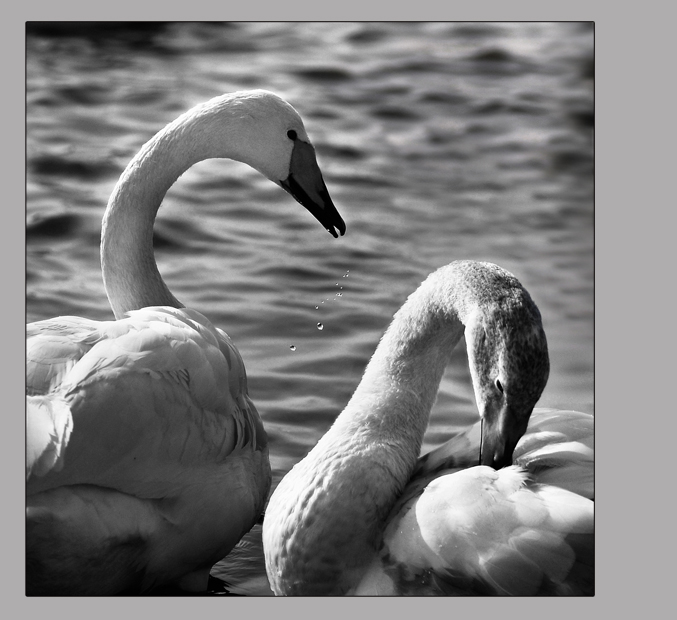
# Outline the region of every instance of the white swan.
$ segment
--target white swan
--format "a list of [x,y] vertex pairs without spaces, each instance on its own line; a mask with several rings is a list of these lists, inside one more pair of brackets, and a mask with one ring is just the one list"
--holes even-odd
[[[590,594],[592,587],[593,500],[588,498],[592,491],[592,416],[573,412],[543,412],[536,415],[523,438],[532,410],[546,383],[549,371],[547,345],[538,309],[516,278],[496,265],[461,260],[435,271],[406,301],[383,336],[351,400],[313,450],[285,476],[273,494],[264,514],[263,540],[267,573],[274,593],[291,595],[350,594]],[[481,419],[477,426],[418,460],[430,411],[452,349],[465,333],[472,381]]]
[[27,325],[27,593],[32,594],[106,594],[144,591],[165,583],[191,590],[206,589],[210,567],[230,550],[259,518],[271,484],[267,440],[259,415],[248,396],[244,362],[229,337],[198,312],[185,308],[169,291],[159,274],[153,255],[152,232],[156,213],[167,190],[186,169],[205,158],[230,158],[247,163],[289,192],[335,236],[346,227],[331,201],[301,118],[292,106],[274,94],[261,90],[223,95],[191,109],[155,135],[128,164],[112,194],[102,224],[101,259],[104,284],[117,321],[96,321],[66,316]]

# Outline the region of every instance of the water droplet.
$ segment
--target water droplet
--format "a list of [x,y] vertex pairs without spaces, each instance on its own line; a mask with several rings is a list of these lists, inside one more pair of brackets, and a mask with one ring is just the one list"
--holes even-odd
[[322,323],[317,323],[317,329],[319,330],[323,330],[324,327]]
[[296,351],[296,346],[292,344],[293,345],[289,345],[291,346],[289,347],[291,351]]
[[342,296],[342,292],[341,294],[340,292],[336,294],[337,297],[341,297]]
[[315,309],[318,310],[319,308],[319,306],[317,305],[315,305]]

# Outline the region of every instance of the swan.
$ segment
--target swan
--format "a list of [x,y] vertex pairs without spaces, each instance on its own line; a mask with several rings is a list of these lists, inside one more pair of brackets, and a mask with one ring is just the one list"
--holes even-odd
[[[540,411],[530,420],[530,415],[546,384],[549,372],[547,344],[538,307],[513,275],[492,263],[458,260],[432,273],[394,315],[348,404],[316,446],[281,480],[266,508],[262,532],[266,569],[273,592],[278,595],[481,595],[590,594],[593,579],[592,416],[577,412]],[[418,459],[429,415],[451,352],[463,335],[466,340],[469,365],[480,422]]]
[[335,237],[346,228],[329,195],[302,120],[291,105],[273,93],[259,90],[224,94],[192,108],[156,134],[129,163],[112,192],[102,223],[101,262],[104,285],[116,321],[95,321],[67,315],[27,325],[26,500],[27,594],[87,595],[143,592],[165,584],[191,591],[206,590],[211,565],[223,558],[259,518],[271,484],[267,439],[259,414],[249,397],[244,363],[230,337],[196,310],[182,306],[163,282],[153,256],[152,233],[156,214],[168,189],[191,165],[208,158],[228,158],[247,163],[291,194]]

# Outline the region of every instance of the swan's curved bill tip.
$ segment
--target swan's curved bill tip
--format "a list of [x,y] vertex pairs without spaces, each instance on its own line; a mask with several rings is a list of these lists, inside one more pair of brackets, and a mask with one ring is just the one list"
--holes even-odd
[[525,416],[509,406],[504,406],[495,411],[489,409],[482,418],[481,425],[480,455],[479,464],[489,466],[497,470],[512,464],[513,453],[519,440],[525,432],[531,412]]
[[344,235],[346,231],[346,226],[342,219],[340,219],[340,223],[337,225],[338,231],[338,235],[334,226],[327,227],[326,230],[335,238],[337,238]]
[[321,176],[317,176],[319,187],[315,188],[307,182],[305,186],[291,173],[286,180],[280,181],[279,185],[289,193],[315,217],[325,228],[331,234],[336,238],[345,234],[346,225],[333,203]]

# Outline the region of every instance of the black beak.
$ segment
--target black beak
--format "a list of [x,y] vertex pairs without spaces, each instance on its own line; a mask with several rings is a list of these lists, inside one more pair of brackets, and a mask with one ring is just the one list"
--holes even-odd
[[511,465],[514,450],[519,440],[525,432],[528,424],[529,416],[518,416],[512,413],[509,407],[503,406],[499,411],[495,412],[488,411],[482,419],[481,426],[480,465],[487,465],[497,470],[503,467]]
[[280,185],[288,192],[314,216],[334,237],[338,237],[336,230],[342,235],[346,232],[346,225],[332,202],[318,166],[313,146],[300,140],[295,140],[293,149],[289,175],[286,180],[280,181]]

